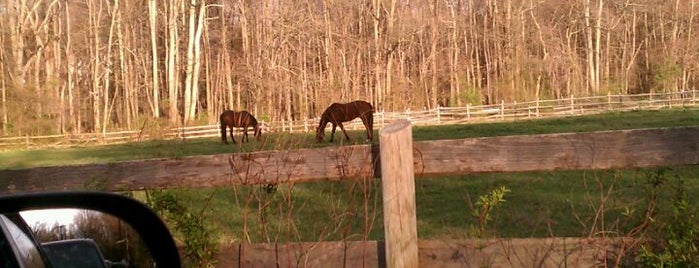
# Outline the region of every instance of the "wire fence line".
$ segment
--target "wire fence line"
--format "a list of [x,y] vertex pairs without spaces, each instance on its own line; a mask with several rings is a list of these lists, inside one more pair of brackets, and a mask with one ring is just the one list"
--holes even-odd
[[[611,111],[652,110],[681,107],[697,107],[699,90],[686,90],[688,91],[619,95],[610,94],[603,96],[579,97],[572,96],[564,99],[506,103],[459,107],[439,107],[435,109],[413,111],[409,110],[393,112],[379,111],[374,113],[374,128],[378,129],[397,119],[407,119],[414,125],[436,125],[510,121],[558,117],[587,115]],[[0,137],[0,148],[15,147],[63,146],[81,144],[109,144],[156,139],[189,139],[215,137],[220,136],[220,128],[218,124],[172,128],[162,133],[152,133],[155,131],[133,130],[99,133],[67,134],[39,136],[28,136]],[[319,122],[319,118],[301,120],[262,122],[265,132],[314,132]],[[359,120],[354,120],[343,125],[349,130],[364,129]]]

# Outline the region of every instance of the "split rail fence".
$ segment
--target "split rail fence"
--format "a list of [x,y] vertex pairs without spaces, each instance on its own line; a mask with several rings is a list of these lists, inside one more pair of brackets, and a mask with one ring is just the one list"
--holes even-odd
[[26,192],[79,190],[124,191],[161,188],[183,188],[218,187],[331,180],[351,180],[380,177],[382,181],[384,228],[386,232],[384,241],[289,242],[225,245],[219,258],[221,267],[465,267],[471,266],[520,267],[591,267],[600,264],[614,241],[589,238],[550,238],[532,244],[516,239],[502,239],[467,241],[419,241],[415,231],[414,177],[494,172],[612,169],[699,165],[699,126],[669,128],[476,138],[412,142],[411,124],[404,118],[381,129],[379,144],[328,147],[316,149],[303,149],[194,156],[175,159],[155,159],[17,170],[0,170],[0,195]]
[[[435,109],[414,111],[390,112],[381,111],[374,114],[374,120],[375,128],[379,128],[396,119],[407,119],[414,125],[433,125],[525,120],[529,119],[586,115],[612,111],[647,110],[681,107],[696,107],[698,103],[699,89],[679,92],[636,94],[630,95],[613,95],[586,97],[571,97],[564,99],[507,103],[503,102],[499,104],[458,107],[439,107]],[[173,128],[161,135],[154,136],[145,131],[131,130],[101,133],[68,134],[41,136],[0,137],[0,148],[12,147],[59,146],[64,145],[98,143],[106,144],[146,140],[157,138],[175,138],[186,139],[216,137],[220,135],[219,125],[208,125]],[[320,119],[316,118],[307,120],[263,122],[268,132],[305,132],[314,131]],[[362,124],[356,120],[344,125],[348,129],[354,130],[363,128]]]

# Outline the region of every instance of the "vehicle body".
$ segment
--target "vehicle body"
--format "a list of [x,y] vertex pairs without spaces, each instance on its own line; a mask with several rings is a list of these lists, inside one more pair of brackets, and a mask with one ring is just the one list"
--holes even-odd
[[47,242],[42,243],[41,245],[49,260],[54,267],[72,267],[95,268],[109,268],[109,266],[98,246],[92,239],[84,238],[80,238],[76,239],[70,239]]

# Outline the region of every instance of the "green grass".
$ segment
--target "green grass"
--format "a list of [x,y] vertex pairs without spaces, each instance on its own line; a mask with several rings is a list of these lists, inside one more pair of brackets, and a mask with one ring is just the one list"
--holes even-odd
[[636,111],[626,112],[612,112],[587,116],[559,118],[483,124],[468,124],[437,126],[429,126],[413,127],[413,140],[424,140],[447,139],[512,135],[525,135],[570,132],[583,132],[647,128],[674,127],[699,125],[699,109],[678,109],[676,110]]
[[[421,237],[441,237],[446,238],[470,235],[464,231],[466,227],[477,224],[474,217],[470,212],[476,198],[500,186],[505,186],[512,191],[505,196],[506,201],[495,211],[486,236],[520,237],[575,236],[585,236],[601,231],[600,223],[605,222],[607,230],[621,235],[637,224],[632,217],[623,216],[623,212],[633,209],[636,218],[644,212],[650,175],[657,170],[639,170],[595,171],[538,172],[507,174],[494,174],[418,180],[417,189],[418,219],[424,224],[420,230]],[[662,187],[662,202],[670,202],[673,191],[673,178],[683,178],[688,192],[688,198],[693,201],[699,200],[695,190],[699,188],[699,169],[695,167],[680,167],[664,170],[667,181]],[[595,220],[597,211],[605,211],[604,218]]]
[[[418,179],[416,185],[418,231],[420,239],[455,239],[471,237],[584,237],[605,232],[610,236],[623,235],[639,224],[646,208],[651,174],[659,170],[654,169],[640,170],[600,171],[534,172],[510,174],[484,174]],[[344,181],[280,185],[276,193],[268,193],[258,186],[244,186],[210,189],[176,190],[178,197],[197,211],[203,211],[216,235],[224,242],[247,240],[255,242],[284,241],[323,241],[383,239],[383,223],[381,215],[381,195],[378,181],[359,182]],[[668,208],[677,184],[675,178],[682,178],[687,197],[691,204],[698,204],[699,167],[677,167],[664,169],[666,181],[659,187],[658,212],[655,216],[655,222],[661,225],[670,212]],[[472,212],[478,197],[500,186],[504,186],[511,190],[505,197],[506,201],[495,209],[484,233],[473,232],[478,223]],[[209,205],[202,205],[209,196],[213,196]],[[604,212],[602,218],[597,212]]]
[[[416,184],[418,231],[421,239],[448,239],[478,236],[519,237],[584,236],[604,231],[611,235],[624,234],[638,224],[645,210],[650,188],[660,191],[659,202],[666,203],[670,201],[678,178],[682,179],[691,204],[699,204],[699,166],[688,166],[662,169],[651,169],[472,174],[459,176],[417,179]],[[383,235],[380,180],[357,180],[353,181],[301,183],[280,185],[275,193],[267,193],[261,186],[240,186],[220,188],[173,190],[181,201],[189,206],[194,213],[204,213],[209,225],[222,242],[247,240],[252,241],[311,241],[381,239]],[[251,142],[243,145],[221,145],[218,138],[181,141],[154,141],[132,144],[44,150],[0,151],[0,168],[23,168],[51,165],[62,165],[95,162],[107,162],[158,157],[182,157],[192,155],[261,150],[339,146],[342,142],[316,144],[311,133],[302,134],[266,133],[264,143]],[[589,116],[500,123],[413,127],[414,140],[450,139],[475,137],[667,127],[699,125],[699,110],[695,109],[611,113]],[[500,186],[505,186],[511,191],[505,195],[505,202],[494,209],[484,234],[473,231],[478,222],[472,212],[479,197]],[[657,188],[650,187],[649,180],[657,170],[663,170],[665,181]],[[655,221],[660,222],[670,212],[659,206]],[[357,131],[349,133],[353,140],[363,140],[364,133]]]

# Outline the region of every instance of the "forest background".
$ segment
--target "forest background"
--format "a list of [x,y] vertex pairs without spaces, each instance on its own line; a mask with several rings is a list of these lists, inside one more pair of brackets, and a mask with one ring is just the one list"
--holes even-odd
[[388,111],[485,104],[594,95],[681,91],[697,87],[699,43],[692,41],[698,26],[696,0],[421,0],[370,0],[350,1],[328,0],[285,1],[275,0],[108,0],[0,0],[0,136],[96,132],[121,129],[136,129],[151,121],[166,126],[214,124],[223,109],[246,109],[264,121],[316,118],[330,103],[362,99],[372,102],[379,111]]

